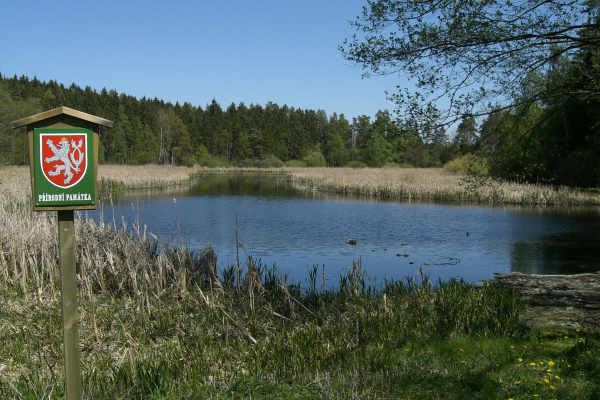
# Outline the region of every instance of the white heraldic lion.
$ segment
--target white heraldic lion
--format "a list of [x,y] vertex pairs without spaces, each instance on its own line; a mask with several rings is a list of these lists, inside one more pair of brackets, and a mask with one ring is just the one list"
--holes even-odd
[[[48,171],[48,176],[58,176],[62,171],[64,178],[64,184],[69,184],[75,175],[72,171],[77,172],[81,171],[79,167],[83,160],[84,155],[81,150],[83,139],[79,140],[79,142],[72,140],[70,144],[67,138],[64,137],[60,140],[58,149],[50,139],[47,139],[46,143],[54,154],[52,157],[46,157],[44,161],[47,163],[51,163],[57,161],[62,161],[62,165],[58,164],[54,166],[54,170]],[[74,155],[75,151],[79,152],[79,156],[77,160]],[[73,147],[73,151],[71,151],[71,146]]]

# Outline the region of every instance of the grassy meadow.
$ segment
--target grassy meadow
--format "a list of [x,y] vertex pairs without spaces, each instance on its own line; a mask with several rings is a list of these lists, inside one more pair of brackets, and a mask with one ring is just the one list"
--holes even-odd
[[[319,266],[308,271],[309,281],[305,288],[290,281],[274,266],[261,265],[241,246],[239,263],[217,270],[216,254],[209,248],[199,251],[159,244],[134,222],[129,234],[123,225],[97,224],[80,216],[75,223],[79,295],[81,361],[84,399],[243,399],[505,399],[598,398],[600,394],[600,336],[587,328],[526,331],[518,319],[523,306],[516,294],[493,282],[477,287],[460,281],[430,282],[422,275],[371,287],[359,262],[349,267],[335,289],[324,287]],[[0,175],[0,398],[23,399],[64,399],[57,231],[55,213],[31,213],[28,168],[2,167]],[[99,175],[105,180],[106,188],[144,188],[186,184],[194,168],[101,166]],[[304,184],[327,171],[294,170],[313,174]],[[381,183],[393,172],[381,170]]]

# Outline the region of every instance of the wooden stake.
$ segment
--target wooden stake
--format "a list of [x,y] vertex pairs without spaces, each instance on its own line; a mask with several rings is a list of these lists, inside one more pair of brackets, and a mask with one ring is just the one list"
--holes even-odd
[[61,294],[63,329],[63,348],[65,371],[65,388],[67,400],[78,400],[82,399],[80,364],[77,303],[77,289],[75,255],[74,211],[71,210],[67,211],[58,211],[59,250],[60,254],[61,282]]

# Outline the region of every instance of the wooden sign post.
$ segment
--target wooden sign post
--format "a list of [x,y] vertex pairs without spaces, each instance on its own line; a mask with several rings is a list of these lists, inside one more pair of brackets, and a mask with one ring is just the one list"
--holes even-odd
[[61,300],[63,331],[63,348],[65,375],[66,400],[78,400],[82,399],[79,347],[75,251],[74,210],[95,210],[97,201],[97,186],[98,136],[100,125],[111,129],[114,122],[65,107],[61,107],[12,122],[12,128],[26,126],[28,132],[33,211],[57,211],[60,261]]

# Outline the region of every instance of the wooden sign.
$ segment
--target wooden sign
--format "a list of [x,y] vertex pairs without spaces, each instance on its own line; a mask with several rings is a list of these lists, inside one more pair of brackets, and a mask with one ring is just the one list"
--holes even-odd
[[65,107],[61,107],[12,122],[13,129],[26,126],[29,139],[29,148],[33,211],[57,211],[58,238],[60,258],[61,301],[63,332],[63,349],[65,373],[65,391],[67,400],[78,400],[82,399],[78,325],[76,264],[75,249],[74,210],[96,210],[97,185],[98,135],[101,126],[111,128],[114,124],[108,120]]

